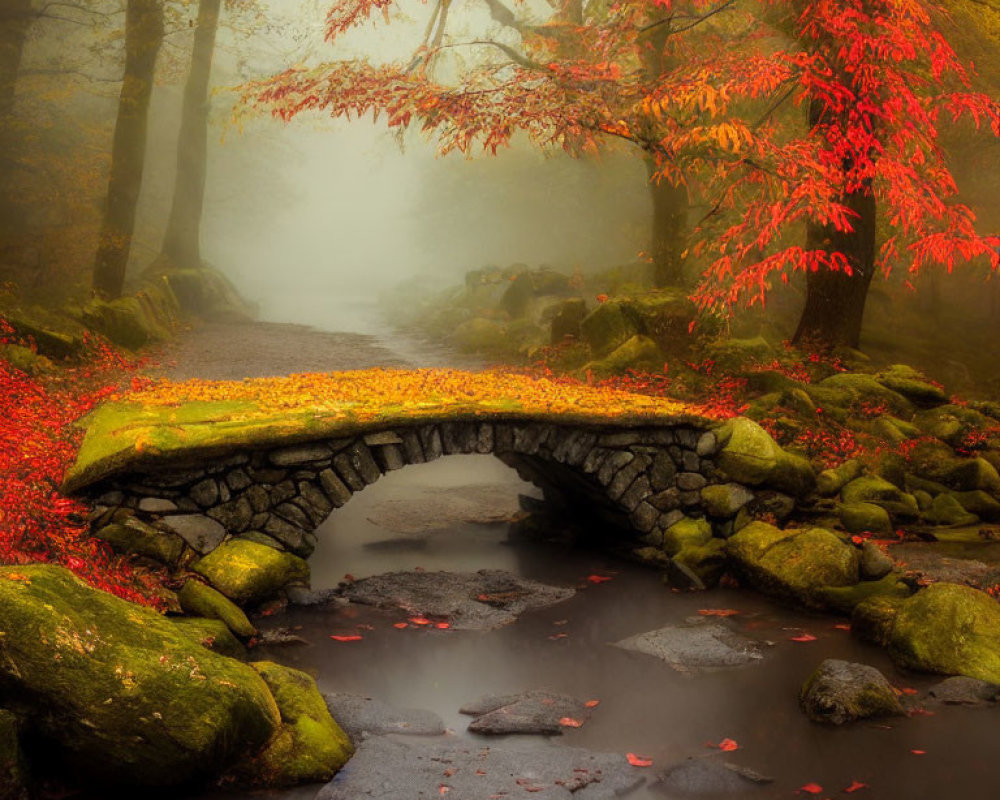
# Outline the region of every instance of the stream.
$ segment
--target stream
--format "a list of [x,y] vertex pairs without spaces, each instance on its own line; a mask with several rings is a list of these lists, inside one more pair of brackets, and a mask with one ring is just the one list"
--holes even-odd
[[[321,691],[360,694],[394,706],[431,710],[443,719],[448,739],[478,748],[515,741],[538,749],[571,747],[621,755],[633,753],[653,762],[651,767],[632,767],[647,783],[625,795],[632,800],[693,796],[654,783],[661,770],[689,758],[724,759],[775,779],[729,797],[787,798],[813,796],[799,787],[817,784],[816,797],[839,797],[854,781],[867,784],[858,797],[984,800],[1000,797],[1000,768],[995,739],[998,709],[926,705],[926,713],[834,728],[811,723],[798,707],[798,687],[825,657],[870,663],[919,701],[939,678],[899,672],[881,650],[853,639],[840,618],[796,613],[756,594],[733,589],[680,594],[667,589],[655,571],[597,552],[520,535],[518,495],[539,495],[493,456],[451,456],[389,474],[333,513],[317,532],[320,544],[310,560],[314,589],[332,588],[348,575],[356,579],[402,570],[470,572],[486,568],[506,570],[524,578],[577,589],[571,599],[523,615],[512,624],[492,630],[463,630],[407,625],[405,611],[338,603],[293,609],[258,620],[259,626],[291,628],[305,643],[256,647],[254,660],[273,660],[314,674]],[[351,311],[317,308],[296,318],[314,326],[214,324],[193,330],[161,356],[170,377],[230,378],[372,366],[477,366],[475,361],[411,339],[380,323],[377,312],[351,304]],[[702,609],[735,609],[727,621],[737,632],[761,642],[764,658],[751,666],[692,674],[681,673],[655,657],[612,646],[624,638],[696,617]],[[467,732],[469,720],[458,708],[484,695],[546,689],[597,702],[585,723],[558,736],[482,736]],[[321,786],[278,792],[208,792],[175,796],[175,800],[314,799]],[[412,798],[439,796],[423,784],[414,786]],[[723,754],[716,745],[728,738],[739,748]],[[361,640],[335,641],[330,635],[361,635]],[[534,797],[529,788],[503,797]],[[817,637],[811,642],[792,641],[805,632]],[[455,792],[448,800],[481,800]]]

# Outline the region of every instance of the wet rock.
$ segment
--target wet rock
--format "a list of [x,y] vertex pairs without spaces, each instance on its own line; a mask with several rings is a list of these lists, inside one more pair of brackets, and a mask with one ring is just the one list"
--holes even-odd
[[221,620],[235,634],[244,639],[250,638],[256,631],[243,611],[221,593],[197,580],[191,579],[186,582],[178,594],[180,605],[187,614]]
[[663,537],[663,549],[671,556],[675,555],[687,546],[698,546],[705,545],[712,537],[712,529],[707,520],[685,517],[665,530]]
[[168,565],[175,564],[180,557],[184,548],[184,541],[175,534],[165,532],[145,523],[134,517],[124,517],[124,523],[115,522],[95,530],[94,536],[110,544],[117,552],[144,556]]
[[841,523],[847,531],[853,534],[868,533],[890,535],[895,531],[888,511],[881,506],[870,503],[859,502],[861,503],[845,503],[838,506],[837,513]]
[[855,479],[844,486],[841,492],[842,499],[845,504],[869,503],[883,507],[891,516],[906,520],[918,518],[919,508],[913,496],[901,490],[893,484],[877,476],[869,475]]
[[733,483],[726,483],[707,486],[701,490],[702,504],[709,515],[722,518],[734,516],[741,508],[754,499],[754,494],[741,484]]
[[145,497],[139,500],[137,507],[139,511],[155,514],[168,513],[178,510],[177,503],[172,500],[164,498]]
[[254,785],[273,787],[284,787],[330,780],[355,752],[353,744],[331,715],[312,677],[303,672],[270,662],[263,661],[249,664],[263,679],[274,698],[281,717],[280,726],[261,751],[246,759],[233,770],[233,774]]
[[235,637],[226,624],[219,619],[192,616],[166,617],[180,632],[208,649],[220,654],[234,658],[243,659],[246,655],[246,649],[240,641]]
[[725,543],[722,539],[713,538],[701,545],[685,544],[671,559],[667,574],[670,585],[683,589],[702,590],[714,587],[720,580],[728,564]]
[[805,682],[800,693],[800,703],[807,716],[813,721],[838,725],[854,720],[903,714],[903,710],[893,688],[879,670],[871,666],[834,659],[826,659]]
[[280,551],[268,546],[245,540],[233,539],[221,545],[191,566],[193,570],[207,579],[212,586],[239,604],[251,604],[273,597],[280,589],[290,583],[309,583],[309,567],[305,561],[290,553]]
[[420,572],[415,571],[390,573],[353,582],[343,590],[343,595],[351,601],[384,608],[401,608],[408,613],[448,620],[454,629],[490,629],[511,623],[524,611],[558,603],[574,595],[574,589],[551,586],[524,579],[502,570],[481,570],[475,573]]
[[669,796],[694,797],[728,795],[739,795],[773,782],[773,778],[765,776],[751,769],[708,756],[689,759],[669,767],[662,772],[653,788],[667,792]]
[[691,672],[740,667],[760,662],[763,658],[761,643],[743,636],[725,623],[699,619],[683,625],[669,626],[630,637],[615,643],[617,647],[646,654],[660,659],[679,672]]
[[85,585],[67,570],[54,566],[27,565],[0,569],[0,604],[3,608],[0,680],[6,697],[15,700],[31,718],[35,733],[52,757],[65,758],[77,773],[97,782],[163,788],[215,776],[238,756],[261,747],[278,728],[278,711],[265,683],[253,670],[238,661],[212,653],[182,633],[161,615]]
[[949,526],[954,525],[972,525],[980,520],[977,516],[966,511],[953,494],[946,492],[938,495],[934,498],[926,515],[927,519],[939,525]]
[[467,726],[470,732],[492,735],[525,734],[557,735],[562,733],[564,727],[559,720],[569,718],[582,723],[591,715],[584,701],[565,695],[539,690],[510,695],[488,695],[461,707],[460,712],[477,718]]
[[854,585],[834,587],[829,586],[817,588],[813,593],[817,602],[825,609],[849,615],[857,605],[872,598],[905,599],[913,593],[912,587],[897,575],[891,573],[877,580],[864,580]]
[[906,600],[870,600],[857,605],[852,618],[852,628],[869,640],[885,644],[894,662],[906,668],[952,675],[963,675],[994,683],[1000,683],[1000,603],[980,590],[954,584],[938,583],[925,588]]
[[860,574],[863,580],[878,580],[886,576],[893,570],[894,562],[878,545],[869,540],[862,544],[860,567]]
[[315,800],[357,800],[366,796],[383,800],[410,800],[448,795],[457,798],[519,797],[527,792],[535,800],[615,800],[644,783],[644,775],[619,754],[603,754],[576,748],[556,747],[534,742],[529,746],[504,743],[486,747],[478,743],[460,743],[412,737],[376,736],[362,742],[355,755],[334,780],[321,790]]
[[277,628],[259,629],[256,639],[256,645],[261,646],[278,646],[301,645],[310,644],[307,640],[296,633],[292,628],[284,627],[275,627]]
[[215,549],[225,538],[227,534],[226,528],[216,520],[201,514],[170,515],[163,519],[161,524],[181,537],[196,551],[203,554]]
[[849,586],[858,582],[860,556],[856,548],[843,542],[836,534],[822,528],[782,530],[762,522],[752,522],[727,540],[727,550],[739,574],[760,590],[766,593],[798,601],[810,607],[823,607],[817,598],[816,590],[829,586]]
[[354,743],[358,744],[368,735],[402,734],[413,735],[443,735],[446,731],[443,720],[434,712],[423,709],[401,709],[366,696],[344,693],[328,693],[323,695],[330,712]]
[[1000,685],[964,676],[957,676],[946,679],[929,690],[930,696],[943,703],[957,705],[983,705],[987,703],[994,703],[1000,700]]

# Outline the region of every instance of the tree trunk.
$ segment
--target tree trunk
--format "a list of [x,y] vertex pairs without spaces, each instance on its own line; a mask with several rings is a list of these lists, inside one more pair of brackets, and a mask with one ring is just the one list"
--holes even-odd
[[[850,218],[853,231],[837,231],[831,226],[812,224],[807,225],[806,249],[842,253],[851,267],[851,273],[822,269],[807,274],[805,305],[796,331],[792,339],[793,344],[807,344],[820,347],[859,347],[864,310],[869,287],[873,278],[876,246],[876,199],[870,191],[863,189],[848,195],[842,199],[843,204],[857,215]],[[826,111],[822,103],[814,100],[809,109],[809,122],[812,129],[823,121]],[[842,165],[846,173],[851,167],[851,163]]]
[[172,206],[162,252],[177,266],[197,268],[201,266],[200,241],[200,228],[203,209],[206,177],[209,99],[208,90],[221,0],[200,0],[189,74],[185,89],[180,130],[178,141],[176,179]]
[[654,285],[661,288],[682,286],[685,282],[683,269],[684,261],[682,254],[687,246],[687,232],[688,199],[686,187],[673,185],[664,179],[658,183],[653,177],[657,170],[654,159],[645,159],[649,180],[649,190],[653,208],[651,239],[651,254],[654,267]]
[[126,59],[114,136],[108,192],[105,211],[93,273],[93,287],[98,296],[111,299],[121,296],[131,247],[137,204],[143,176],[147,136],[148,113],[157,56],[162,41],[164,29],[162,0],[128,0],[126,11],[125,47]]
[[0,0],[0,118],[6,126],[9,122],[14,104],[16,81],[28,32],[33,16],[30,0]]

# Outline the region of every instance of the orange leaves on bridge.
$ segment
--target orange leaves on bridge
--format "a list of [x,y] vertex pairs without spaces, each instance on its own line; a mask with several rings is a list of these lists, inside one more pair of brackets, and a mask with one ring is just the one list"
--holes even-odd
[[374,421],[393,411],[431,414],[513,412],[548,414],[574,414],[606,418],[634,415],[645,416],[695,413],[693,406],[609,388],[559,381],[501,371],[468,372],[438,369],[406,370],[370,369],[346,372],[297,374],[292,376],[224,382],[188,381],[179,383],[164,381],[128,396],[128,400],[150,406],[166,406],[194,401],[213,402],[247,401],[257,408],[246,412],[248,416],[275,414],[307,406],[324,416],[349,418],[358,422]]

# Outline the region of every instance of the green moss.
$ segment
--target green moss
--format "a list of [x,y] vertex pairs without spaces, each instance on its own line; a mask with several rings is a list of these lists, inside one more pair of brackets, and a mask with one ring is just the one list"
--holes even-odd
[[79,772],[99,782],[165,787],[212,776],[248,749],[259,747],[270,738],[280,721],[273,698],[261,678],[250,667],[202,648],[160,615],[89,587],[61,567],[33,565],[0,569],[0,690],[32,718],[33,724]]
[[837,509],[839,518],[845,529],[852,534],[867,532],[882,534],[892,534],[894,529],[888,512],[880,506],[870,503],[841,504]]
[[268,599],[287,584],[294,582],[307,583],[309,578],[309,566],[304,560],[290,553],[280,551],[268,546],[243,539],[234,539],[222,544],[210,553],[192,565],[192,569],[206,578],[212,586],[237,603],[246,604]]
[[861,475],[864,468],[862,463],[856,459],[850,459],[837,467],[825,470],[818,475],[816,489],[819,494],[826,496],[836,494],[848,483]]
[[852,404],[859,404],[865,402],[877,405],[884,404],[892,415],[906,419],[912,416],[914,411],[913,404],[902,395],[883,385],[872,375],[861,373],[839,373],[825,379],[818,384],[821,389],[838,389],[847,393]]
[[984,593],[970,587],[953,584],[938,583],[927,587],[900,605],[887,638],[889,652],[895,662],[904,667],[951,675],[965,675],[994,683],[1000,683],[1000,604]]
[[682,564],[699,578],[705,588],[712,588],[718,583],[726,569],[728,563],[726,551],[725,541],[721,539],[711,539],[703,544],[686,544],[674,555],[673,560],[678,563]]
[[716,434],[722,448],[717,457],[718,467],[734,481],[752,486],[761,484],[768,478],[778,461],[782,451],[767,432],[753,421],[745,418],[736,418],[724,424]]
[[633,337],[643,332],[642,325],[636,312],[626,304],[616,301],[610,301],[597,305],[581,322],[581,336],[590,347],[594,357],[601,358],[614,351]]
[[926,513],[926,517],[931,521],[939,525],[968,525],[975,524],[979,519],[976,515],[967,512],[952,493],[941,493],[933,499],[930,510]]
[[154,528],[131,516],[124,524],[114,522],[95,530],[94,536],[108,543],[119,553],[139,555],[153,559],[167,565],[173,565],[178,561],[183,551],[184,543],[178,536]]
[[211,618],[184,616],[166,618],[183,634],[212,651],[228,657],[243,659],[246,655],[246,649],[222,620]]
[[846,504],[856,504],[867,503],[877,505],[885,509],[890,515],[906,519],[916,518],[920,513],[915,497],[901,490],[896,486],[880,477],[872,475],[868,475],[853,480],[844,486],[841,492],[842,501]]
[[281,715],[281,726],[260,753],[237,770],[253,783],[275,787],[329,781],[353,754],[354,748],[348,737],[333,719],[312,678],[305,673],[270,662],[257,662],[250,665],[261,675],[274,697]]
[[873,598],[906,598],[912,594],[912,589],[894,574],[890,574],[878,580],[870,581],[862,581],[851,586],[820,587],[815,590],[815,597],[828,609],[842,613],[849,614],[861,603]]
[[712,529],[707,520],[685,517],[667,529],[663,536],[663,549],[671,556],[675,556],[683,547],[704,545],[712,539]]
[[476,353],[500,353],[510,348],[505,327],[494,320],[477,317],[461,324],[454,330],[450,338],[453,344],[463,352]]
[[876,378],[880,384],[902,395],[917,405],[929,406],[940,405],[948,401],[948,395],[942,388],[931,383],[917,371],[906,365],[893,365],[879,373]]
[[[893,625],[905,598],[888,594],[876,593],[871,596],[858,602],[854,607],[851,619],[851,632],[861,639],[885,647],[888,643]],[[876,582],[864,582],[869,585]]]
[[820,588],[830,586],[849,586],[858,583],[860,556],[857,549],[845,543],[833,532],[821,528],[781,530],[762,522],[753,522],[734,534],[727,542],[727,550],[738,572],[757,588],[766,593],[793,600],[814,608],[823,608],[823,603],[817,593]]
[[178,593],[179,602],[186,613],[221,620],[234,634],[245,639],[254,635],[257,631],[240,608],[218,591],[194,579],[189,579]]
[[599,378],[617,374],[622,374],[631,369],[642,371],[654,371],[662,368],[664,357],[654,341],[646,336],[636,335],[626,341],[602,359],[588,362],[581,368],[581,372]]

